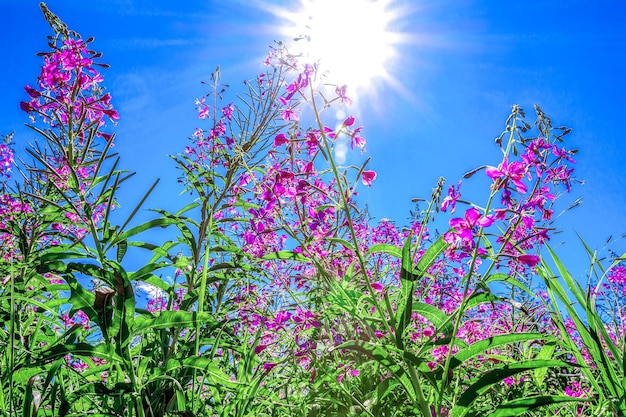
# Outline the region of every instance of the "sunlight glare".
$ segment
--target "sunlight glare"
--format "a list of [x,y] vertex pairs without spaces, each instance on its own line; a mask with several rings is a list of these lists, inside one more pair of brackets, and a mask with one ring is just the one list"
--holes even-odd
[[276,14],[285,19],[286,23],[280,32],[287,37],[299,39],[288,46],[291,53],[303,55],[311,61],[319,61],[321,70],[329,71],[331,79],[339,84],[347,84],[351,90],[361,91],[371,88],[373,83],[390,79],[390,65],[396,54],[395,45],[400,41],[400,35],[392,31],[390,26],[398,16],[390,8],[392,0],[301,0],[296,12],[276,11]]

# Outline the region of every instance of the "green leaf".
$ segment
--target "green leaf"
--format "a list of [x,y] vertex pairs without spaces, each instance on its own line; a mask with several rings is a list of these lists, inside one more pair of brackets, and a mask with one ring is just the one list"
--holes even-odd
[[325,239],[327,241],[340,244],[346,248],[353,252],[355,252],[353,245],[345,239],[333,237],[329,237]]
[[394,245],[382,243],[376,244],[370,247],[367,253],[369,255],[380,253],[384,253],[392,256],[398,259],[402,259],[402,249]]
[[520,289],[529,295],[533,298],[535,298],[536,294],[514,277],[503,273],[497,273],[491,275],[484,279],[483,283],[487,284],[489,283],[502,282],[507,284],[512,285]]
[[443,235],[441,235],[426,251],[422,256],[419,261],[417,267],[418,272],[419,270],[420,277],[424,275],[427,271],[434,263],[438,257],[444,253],[444,251],[451,245],[445,241]]
[[74,343],[70,344],[66,344],[56,345],[37,353],[33,355],[32,361],[28,365],[28,367],[35,367],[53,361],[66,355],[71,354],[76,356],[87,357],[93,356],[105,359],[111,362],[121,362],[121,357],[112,352],[109,344],[102,343],[94,346],[87,343]]
[[[132,328],[134,324],[135,316],[135,301],[134,290],[128,277],[125,271],[121,265],[115,262],[110,262],[110,264],[114,270],[114,274],[116,281],[116,287],[114,315],[113,322],[119,325],[119,348],[124,350],[131,342],[133,337]],[[112,330],[111,335],[116,336]]]
[[[552,359],[554,354],[556,350],[556,342],[550,342],[543,345],[539,353],[537,354],[536,359],[544,359],[542,360]],[[541,387],[547,374],[547,368],[540,368],[534,371],[535,383]]]
[[189,357],[182,360],[174,359],[167,360],[166,372],[170,372],[176,369],[187,368],[200,370],[208,379],[208,383],[211,385],[224,386],[232,388],[239,386],[238,382],[231,381],[230,376],[222,371],[214,360],[206,357]]
[[132,228],[122,233],[115,238],[110,244],[110,246],[116,245],[123,241],[127,240],[131,237],[151,229],[157,228],[164,228],[170,225],[179,223],[179,220],[175,218],[158,218],[146,222],[138,226]]
[[496,335],[473,343],[457,352],[450,360],[450,368],[453,369],[461,365],[468,360],[490,349],[507,344],[540,340],[549,340],[553,338],[540,333],[511,333],[513,334]]
[[[151,273],[153,272],[170,266],[170,264],[166,262],[152,262],[146,264],[136,271],[128,273],[128,277],[130,281],[141,281],[148,282],[147,280],[151,277],[157,277]],[[164,290],[168,289],[171,285],[162,280],[163,279],[158,278],[164,283],[159,285],[152,283],[150,284],[155,285]]]
[[412,273],[413,269],[413,261],[411,253],[412,239],[410,232],[403,246],[402,251],[400,276],[401,280],[401,291],[398,298],[396,316],[394,322],[398,325],[394,330],[396,338],[396,346],[402,348],[403,344],[404,329],[408,326],[411,318],[413,298],[413,294],[415,290],[415,280],[418,278]]
[[432,305],[422,302],[416,302],[413,307],[412,311],[418,314],[431,322],[437,331],[437,333],[442,332],[446,335],[452,334],[453,329],[451,318],[452,316]]
[[490,292],[485,292],[479,291],[481,292],[474,292],[467,300],[464,306],[465,311],[469,310],[481,304],[486,303],[493,303],[499,301],[503,301],[503,299],[495,295]]
[[539,396],[520,398],[502,404],[496,407],[496,409],[489,414],[492,417],[512,417],[521,415],[529,411],[543,406],[567,402],[588,402],[588,399],[565,396],[545,395],[547,396]]
[[312,261],[301,253],[293,252],[294,251],[282,250],[284,251],[279,251],[267,254],[262,257],[263,260],[292,260],[302,262],[311,263]]
[[335,350],[347,349],[356,351],[366,355],[368,357],[384,367],[393,374],[395,380],[401,384],[411,400],[415,401],[417,397],[416,392],[408,375],[404,368],[395,360],[391,352],[394,352],[402,357],[402,350],[390,345],[381,346],[361,341],[347,341],[333,348]]
[[126,253],[128,248],[128,244],[126,240],[122,240],[124,241],[119,242],[117,246],[117,251],[116,258],[117,262],[122,262],[123,259]]
[[451,417],[456,417],[464,415],[468,412],[474,401],[481,395],[490,389],[492,385],[498,383],[508,377],[527,371],[547,367],[564,367],[566,368],[579,366],[578,365],[558,360],[540,360],[532,359],[513,363],[491,370],[466,389],[459,399],[458,403],[451,411]]
[[90,320],[101,325],[98,314],[94,308],[95,296],[92,292],[84,288],[76,279],[73,275],[66,275],[65,279],[70,288],[70,297],[67,302],[71,305],[69,315],[73,316],[78,310],[82,310],[88,316]]
[[170,311],[161,311],[157,317],[149,318],[145,316],[140,316],[135,318],[134,324],[133,328],[135,332],[140,332],[149,329],[162,329],[186,327],[194,327],[199,322],[212,327],[216,326],[218,323],[214,318],[212,313],[206,312]]
[[[583,290],[579,283],[575,281],[562,262],[551,248],[547,246],[552,259],[565,283],[566,290],[553,274],[546,262],[542,262],[542,268],[538,268],[538,274],[543,278],[549,293],[553,299],[556,296],[565,308],[569,316],[574,323],[584,345],[589,353],[598,372],[594,372],[584,369],[591,383],[597,392],[608,399],[624,402],[625,394],[624,367],[620,366],[623,361],[615,360],[609,356],[607,350],[615,357],[619,358],[622,354],[618,350],[605,329],[602,319],[590,299],[590,295]],[[558,303],[554,302],[552,307],[557,314],[555,322],[563,334],[569,334],[558,307]],[[570,348],[578,363],[585,363],[585,359],[581,355],[579,347],[570,341]],[[576,308],[575,303],[571,301],[568,292],[573,294],[581,308]],[[581,317],[579,313],[581,309],[585,312],[587,318]],[[604,336],[598,336],[598,331]]]

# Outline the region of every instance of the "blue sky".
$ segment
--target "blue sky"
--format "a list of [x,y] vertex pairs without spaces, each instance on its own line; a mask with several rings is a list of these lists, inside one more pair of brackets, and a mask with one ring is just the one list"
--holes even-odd
[[[565,144],[578,150],[576,175],[586,183],[575,189],[573,197],[584,196],[583,205],[563,215],[558,224],[564,233],[554,238],[553,245],[567,240],[567,246],[559,251],[571,254],[575,276],[582,274],[581,245],[574,240],[576,231],[593,247],[601,248],[608,237],[626,233],[626,182],[623,172],[624,161],[623,102],[626,95],[626,4],[623,0],[519,2],[465,0],[394,1],[401,13],[390,28],[404,35],[405,41],[397,46],[397,56],[388,69],[399,83],[377,83],[373,93],[363,95],[354,110],[364,128],[371,168],[379,172],[374,187],[361,193],[375,219],[386,217],[405,223],[414,197],[428,197],[439,176],[444,176],[449,184],[456,183],[462,174],[479,165],[497,165],[500,153],[492,140],[502,132],[512,104],[520,104],[526,111],[530,124],[534,121],[532,105],[538,103],[556,124],[573,128]],[[279,28],[286,23],[259,5],[263,3],[287,10],[297,9],[298,1],[165,1],[111,0],[103,1],[47,0],[48,7],[85,38],[95,36],[94,49],[105,52],[102,60],[113,67],[104,73],[106,85],[121,116],[117,129],[116,151],[121,154],[123,167],[139,172],[121,196],[127,207],[159,176],[162,182],[147,206],[176,209],[176,170],[167,155],[181,151],[196,127],[201,126],[194,110],[194,100],[209,91],[202,84],[219,64],[223,79],[234,91],[262,71],[262,60],[275,40],[282,40]],[[42,60],[34,54],[46,49],[46,36],[51,33],[39,10],[38,1],[0,0],[4,29],[0,42],[4,62],[0,67],[0,133],[15,132],[15,143],[18,148],[35,137],[23,125],[28,120],[17,104],[26,97],[22,86],[34,83]],[[624,253],[626,246],[622,240],[612,247]]]

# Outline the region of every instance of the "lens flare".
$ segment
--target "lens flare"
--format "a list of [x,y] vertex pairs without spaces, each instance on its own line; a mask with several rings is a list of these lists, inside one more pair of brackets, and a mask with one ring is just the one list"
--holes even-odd
[[392,0],[300,0],[299,6],[290,11],[282,9],[273,9],[273,13],[285,22],[280,31],[284,39],[295,39],[292,43],[287,44],[291,53],[301,56],[308,61],[318,62],[321,70],[328,71],[329,82],[340,84],[347,84],[352,91],[362,92],[370,88],[379,81],[389,81],[392,77],[390,71],[391,65],[397,53],[396,46],[402,39],[402,34],[393,31],[393,24],[399,14],[392,6]]

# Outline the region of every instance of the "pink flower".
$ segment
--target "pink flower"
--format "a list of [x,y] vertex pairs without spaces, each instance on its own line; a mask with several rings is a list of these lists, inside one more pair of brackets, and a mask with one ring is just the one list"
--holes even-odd
[[228,104],[228,105],[222,108],[222,112],[225,117],[226,117],[228,121],[231,121],[232,119],[232,114],[234,109],[232,104]]
[[366,142],[365,138],[362,137],[355,134],[355,135],[352,136],[351,141],[351,147],[353,150],[355,146],[362,149],[365,146]]
[[372,289],[377,292],[380,293],[382,293],[384,288],[382,283],[378,282],[373,282],[371,285]]
[[523,254],[519,256],[518,255],[517,259],[519,262],[524,264],[532,268],[536,266],[540,261],[540,258],[536,255],[527,254]]
[[263,365],[264,368],[266,372],[270,372],[277,364],[275,363],[265,362]]
[[298,307],[296,310],[296,315],[292,318],[294,322],[298,325],[298,329],[302,330],[306,330],[312,327],[319,328],[322,324],[316,319],[316,315],[310,311],[305,311]]
[[509,180],[511,180],[519,193],[526,193],[527,189],[526,185],[524,184],[522,180],[528,171],[528,166],[522,162],[514,162],[509,165],[507,157],[505,158],[498,168],[492,167],[490,166],[486,168],[486,174],[495,181],[496,179],[505,178],[498,186],[499,189],[506,188]]
[[473,207],[466,211],[464,218],[454,218],[449,221],[449,226],[454,230],[444,235],[444,240],[448,243],[454,243],[460,241],[471,242],[473,239],[473,232],[475,227],[490,227],[494,222],[493,215],[482,216],[479,210]]
[[345,364],[341,364],[337,367],[342,368],[343,368],[341,372],[339,374],[337,378],[338,383],[342,383],[343,379],[348,375],[354,377],[358,376],[360,375],[360,371],[351,367],[349,364],[343,365]]
[[347,103],[349,106],[352,105],[352,100],[348,97],[347,92],[347,88],[346,84],[341,86],[337,86],[335,90],[335,91],[337,95],[341,100],[343,102]]
[[367,186],[371,186],[373,181],[376,179],[377,175],[378,174],[374,171],[363,171],[362,174],[362,183]]
[[282,112],[282,116],[283,120],[288,121],[298,121],[299,119],[299,115],[291,109],[287,108]]
[[8,178],[12,169],[14,162],[14,155],[12,151],[8,146],[4,144],[0,144],[0,177],[4,176]]
[[455,190],[454,185],[450,186],[448,191],[448,195],[444,199],[441,205],[441,210],[445,212],[450,206],[451,210],[450,213],[454,213],[456,204],[458,200],[461,196],[459,189],[460,189],[461,182],[460,180]]
[[281,134],[276,135],[274,139],[274,146],[276,147],[284,144],[289,143],[290,140],[286,136],[284,133],[279,133]]

